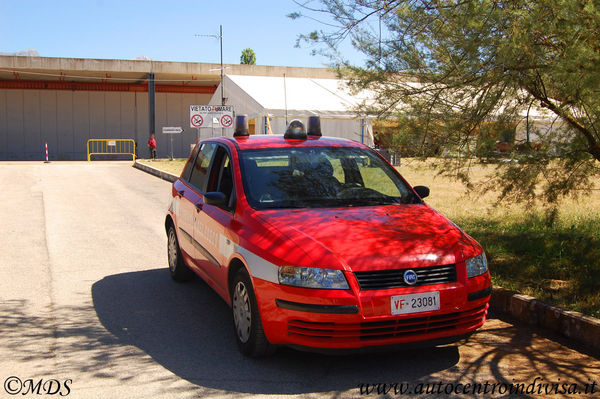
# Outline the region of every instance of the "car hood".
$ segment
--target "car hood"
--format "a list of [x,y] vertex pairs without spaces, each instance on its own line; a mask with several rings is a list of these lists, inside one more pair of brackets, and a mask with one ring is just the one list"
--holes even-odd
[[352,271],[394,269],[408,267],[420,267],[458,263],[481,252],[479,244],[446,218],[425,204],[416,205],[396,205],[373,207],[340,208],[330,209],[275,210],[263,211],[260,216],[266,224],[276,228],[286,239],[291,240],[308,254],[307,264],[323,267],[327,266],[348,268]]

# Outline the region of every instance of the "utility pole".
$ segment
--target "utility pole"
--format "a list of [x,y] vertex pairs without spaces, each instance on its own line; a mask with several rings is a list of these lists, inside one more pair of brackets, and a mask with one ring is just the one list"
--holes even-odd
[[223,77],[224,73],[223,68],[223,46],[222,42],[223,36],[222,25],[220,25],[220,32],[219,36],[220,44],[220,64],[221,84],[221,105],[225,105],[224,89],[223,84]]
[[219,39],[220,45],[220,71],[221,101],[221,105],[225,105],[224,87],[223,82],[224,75],[223,58],[223,32],[222,25],[220,25],[219,35],[203,34],[205,35],[197,34],[193,35],[196,37],[209,37]]

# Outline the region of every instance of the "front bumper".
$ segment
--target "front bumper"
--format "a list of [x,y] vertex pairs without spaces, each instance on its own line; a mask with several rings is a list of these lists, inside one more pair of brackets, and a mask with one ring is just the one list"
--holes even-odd
[[[451,342],[462,338],[482,326],[486,319],[491,285],[489,273],[457,283],[368,291],[358,291],[353,283],[350,290],[328,290],[308,289],[285,286],[254,278],[255,289],[264,331],[269,341],[274,344],[289,345],[304,348],[327,349],[350,349],[411,344],[422,342]],[[440,310],[391,316],[390,296],[416,293],[438,291],[440,295]]]

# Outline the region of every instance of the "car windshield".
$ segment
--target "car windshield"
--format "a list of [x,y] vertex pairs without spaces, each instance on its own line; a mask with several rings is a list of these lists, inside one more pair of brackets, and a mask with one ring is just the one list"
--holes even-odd
[[245,192],[249,204],[255,209],[304,208],[340,207],[347,206],[369,206],[398,204],[421,203],[419,199],[391,167],[371,149],[344,147],[288,147],[246,150],[240,152],[240,160]]

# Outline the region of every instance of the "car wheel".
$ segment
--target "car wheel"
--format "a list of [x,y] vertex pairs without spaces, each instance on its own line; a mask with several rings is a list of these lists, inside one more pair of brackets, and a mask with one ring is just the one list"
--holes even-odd
[[183,282],[191,280],[194,276],[193,272],[188,268],[184,261],[179,246],[174,226],[170,226],[168,230],[168,261],[170,274],[173,279],[178,282]]
[[234,329],[237,342],[241,352],[245,355],[251,357],[260,357],[269,355],[275,353],[275,346],[269,343],[264,333],[256,299],[249,276],[242,268],[236,274],[232,282],[231,290],[232,308]]

